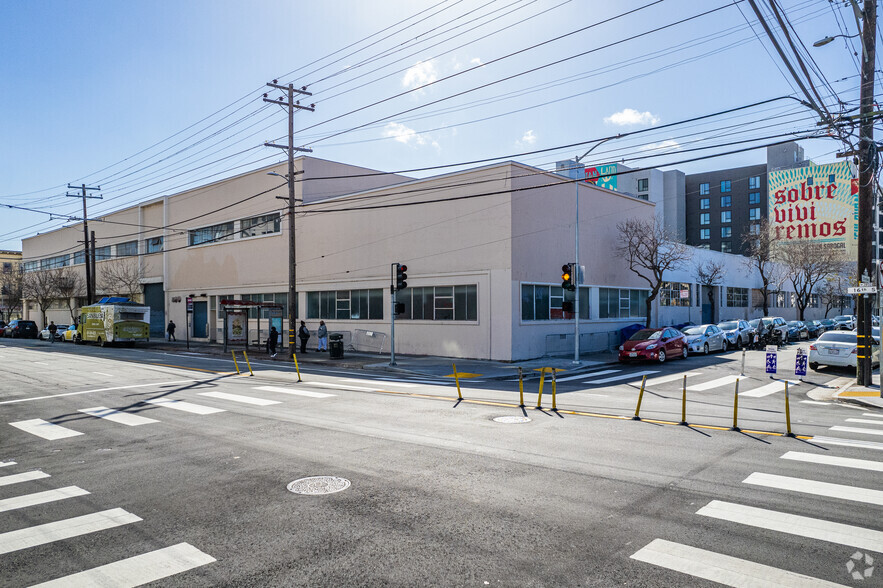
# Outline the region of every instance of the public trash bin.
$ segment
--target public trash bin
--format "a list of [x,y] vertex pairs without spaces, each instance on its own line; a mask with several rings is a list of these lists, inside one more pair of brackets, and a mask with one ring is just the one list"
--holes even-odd
[[335,359],[339,359],[344,357],[343,350],[343,335],[339,333],[333,333],[329,335],[329,348],[330,358]]

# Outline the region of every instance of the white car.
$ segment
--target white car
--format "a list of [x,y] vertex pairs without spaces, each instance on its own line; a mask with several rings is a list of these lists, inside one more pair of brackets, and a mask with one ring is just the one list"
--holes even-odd
[[854,315],[841,315],[834,317],[834,321],[838,324],[838,329],[847,330],[852,330],[856,328],[856,323]]
[[[64,331],[68,329],[70,325],[64,324],[57,324],[57,330],[55,336],[55,340],[59,341],[63,340],[63,335]],[[38,335],[38,340],[50,340],[50,332],[47,327],[42,330]]]
[[[821,335],[809,348],[808,364],[811,369],[816,370],[821,365],[848,367],[857,367],[857,333],[847,331],[829,331]],[[875,339],[872,356],[872,365],[879,365],[879,340]]]
[[689,352],[707,354],[711,351],[726,351],[728,344],[725,333],[717,325],[709,324],[703,325],[685,327],[682,331],[686,336],[687,347]]

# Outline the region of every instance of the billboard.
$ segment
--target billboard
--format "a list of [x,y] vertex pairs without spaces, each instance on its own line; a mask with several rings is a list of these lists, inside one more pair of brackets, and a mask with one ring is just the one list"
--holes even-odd
[[858,227],[858,194],[853,190],[852,171],[847,161],[774,171],[768,173],[768,206],[770,227],[775,237],[783,242],[806,240],[816,241],[844,251],[849,258],[857,257]]
[[617,165],[615,164],[592,167],[586,167],[584,171],[585,175],[584,178],[586,182],[595,184],[601,187],[615,191],[617,188],[617,176],[611,174],[617,174]]

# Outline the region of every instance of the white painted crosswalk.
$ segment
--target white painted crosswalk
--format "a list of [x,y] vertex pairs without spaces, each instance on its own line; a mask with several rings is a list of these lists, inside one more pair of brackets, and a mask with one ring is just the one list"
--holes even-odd
[[16,474],[8,475],[0,477],[0,486],[5,486],[30,481],[51,477],[50,475],[38,470],[26,472]]
[[261,406],[269,406],[281,403],[278,401],[241,395],[221,392],[203,392],[199,395],[203,396],[240,403]]
[[[756,398],[763,397],[778,393],[783,393],[785,389],[785,380],[779,380],[768,384],[739,393],[739,397],[754,397]],[[789,387],[789,391],[799,384],[801,382],[788,380]]]
[[639,378],[644,375],[650,375],[658,373],[660,372],[657,370],[646,370],[627,374],[594,380],[590,380],[582,382],[584,384],[596,385],[603,384],[625,380],[631,380],[629,379]]
[[270,392],[312,398],[320,398],[318,399],[334,397],[334,394],[316,392],[307,390],[284,388],[276,386],[263,386],[254,388],[254,390]]
[[582,379],[586,379],[606,375],[617,373],[623,371],[619,369],[606,369],[608,370],[603,370],[558,378],[555,379],[559,383],[575,380]]
[[755,472],[746,478],[743,483],[756,485],[813,495],[878,505],[883,505],[883,491],[807,479],[765,473]]
[[[645,386],[649,387],[658,386],[666,383],[678,381],[679,382],[683,381],[685,375],[688,378],[702,374],[702,372],[683,372],[649,379],[645,382]],[[643,381],[639,379],[629,383],[631,385],[636,386],[640,386]]]
[[57,501],[89,494],[89,492],[78,487],[74,486],[73,486],[33,493],[0,500],[0,512],[4,512]]
[[871,435],[883,436],[883,430],[879,429],[872,429],[856,427],[840,426],[834,426],[829,428],[830,431],[834,431],[838,432]]
[[159,422],[157,420],[112,409],[106,407],[101,406],[83,409],[78,409],[79,412],[120,424],[131,426],[137,426]]
[[880,426],[883,426],[883,421],[870,419],[848,418],[844,421],[853,423],[868,424]]
[[6,467],[14,465],[16,465],[16,462],[12,461],[8,461],[4,462],[0,462],[0,467]]
[[724,386],[732,386],[738,379],[744,379],[739,376],[735,375],[729,375],[709,381],[693,385],[687,387],[687,391],[705,391]]
[[793,451],[790,451],[780,457],[784,459],[824,465],[828,465],[883,472],[883,462],[868,460],[827,455]]
[[56,440],[76,436],[84,434],[83,433],[45,421],[41,419],[33,419],[29,420],[9,423],[14,427],[26,432],[48,440]]
[[186,412],[199,415],[205,415],[226,412],[224,409],[196,404],[180,400],[165,398],[156,398],[145,400],[145,402],[154,405],[175,410]]
[[0,533],[0,554],[4,554],[86,534],[141,521],[141,518],[120,508],[115,508],[99,512],[3,533]]

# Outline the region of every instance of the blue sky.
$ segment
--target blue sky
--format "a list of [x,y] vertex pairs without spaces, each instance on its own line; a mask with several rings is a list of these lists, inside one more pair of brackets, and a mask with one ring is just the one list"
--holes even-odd
[[[666,0],[642,9],[653,0],[601,3],[572,0],[452,0],[313,3],[272,0],[253,2],[225,0],[127,2],[85,0],[81,2],[0,2],[0,204],[37,209],[40,213],[0,208],[0,249],[21,249],[21,239],[65,224],[45,213],[77,215],[80,201],[64,197],[67,183],[101,184],[104,201],[90,201],[90,217],[163,194],[169,194],[277,161],[283,153],[259,146],[266,140],[280,140],[286,131],[284,112],[259,100],[265,83],[273,78],[309,87],[317,110],[296,115],[297,145],[311,145],[315,156],[390,171],[446,164],[545,149],[664,124],[795,92],[769,55],[745,20],[754,20],[747,2]],[[677,167],[687,172],[764,162],[763,150],[700,162],[670,165],[680,160],[729,148],[687,154],[685,149],[747,139],[814,128],[812,115],[790,99],[699,124],[663,129],[604,144],[586,162],[622,161],[631,166]],[[857,62],[843,38],[818,49],[810,45],[823,36],[856,31],[852,14],[823,0],[778,0],[838,98],[854,107],[858,94]],[[588,145],[516,158],[543,168],[586,151]],[[830,162],[841,145],[833,140],[804,141],[807,155],[819,162]],[[500,60],[495,60],[636,8],[633,13]],[[647,31],[718,7],[723,9],[655,33]]]

